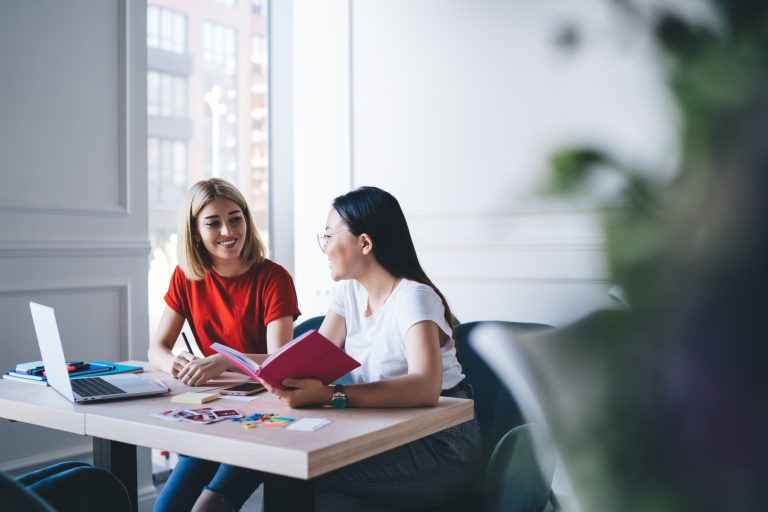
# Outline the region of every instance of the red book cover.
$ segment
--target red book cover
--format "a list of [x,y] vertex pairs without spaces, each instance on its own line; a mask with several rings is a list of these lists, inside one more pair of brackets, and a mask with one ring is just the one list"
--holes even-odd
[[247,374],[255,379],[259,377],[277,389],[287,389],[280,383],[287,378],[313,378],[329,384],[358,367],[360,363],[351,357],[316,330],[310,330],[287,344],[267,358],[260,366],[240,352],[219,343],[212,344],[211,348],[226,358]]

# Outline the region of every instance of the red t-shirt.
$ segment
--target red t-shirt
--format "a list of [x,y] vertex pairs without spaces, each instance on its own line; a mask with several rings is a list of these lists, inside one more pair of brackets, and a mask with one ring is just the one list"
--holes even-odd
[[177,266],[173,274],[165,300],[168,306],[186,319],[206,356],[214,354],[210,347],[212,343],[219,342],[245,353],[267,353],[266,325],[273,320],[286,316],[297,317],[300,313],[293,281],[289,273],[281,266],[266,259],[259,264],[255,264],[244,274],[230,278],[222,277],[212,270],[208,271],[204,279],[197,281],[187,279],[181,268]]

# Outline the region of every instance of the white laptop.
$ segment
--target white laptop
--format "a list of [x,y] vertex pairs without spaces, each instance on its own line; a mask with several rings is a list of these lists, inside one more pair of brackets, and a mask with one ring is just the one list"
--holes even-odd
[[35,303],[30,301],[30,307],[41,355],[45,368],[47,381],[52,387],[71,402],[82,403],[94,401],[119,399],[162,394],[169,391],[166,387],[157,382],[135,374],[122,374],[90,377],[86,378],[70,379],[53,308]]

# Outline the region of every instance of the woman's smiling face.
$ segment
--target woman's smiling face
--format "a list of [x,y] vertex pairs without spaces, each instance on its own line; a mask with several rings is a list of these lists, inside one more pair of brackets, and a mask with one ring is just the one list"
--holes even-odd
[[363,256],[358,243],[358,238],[353,235],[337,211],[332,208],[329,213],[327,218],[325,232],[327,243],[325,252],[330,262],[330,270],[332,279],[336,281],[355,278],[361,265]]
[[240,257],[247,233],[247,227],[241,207],[231,200],[219,198],[207,204],[200,212],[197,217],[197,235],[210,255],[214,266]]

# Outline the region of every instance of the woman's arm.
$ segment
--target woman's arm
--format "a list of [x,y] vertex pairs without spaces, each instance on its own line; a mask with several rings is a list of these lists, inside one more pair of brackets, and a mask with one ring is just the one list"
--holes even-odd
[[[240,371],[225,358],[218,353],[204,358],[192,360],[178,372],[179,379],[186,384],[191,386],[202,385],[207,381],[216,377],[227,370]],[[270,354],[292,339],[293,327],[292,317],[284,316],[269,322],[266,327],[267,349]],[[244,354],[259,365],[265,360],[268,354]]]
[[322,324],[319,329],[318,332],[327,338],[340,348],[343,348],[346,337],[346,322],[345,318],[330,310],[329,310],[324,319]]
[[218,354],[202,358],[197,358],[185,350],[174,356],[171,351],[183,326],[184,318],[170,308],[166,306],[155,334],[151,340],[148,355],[150,363],[155,367],[170,374],[189,386],[201,385],[206,381],[219,375],[229,368],[230,362]]
[[284,316],[271,321],[267,324],[266,329],[267,353],[270,354],[274,352],[293,339],[293,317],[289,316]]
[[[433,321],[424,321],[413,325],[406,333],[405,340],[408,375],[371,383],[344,386],[349,405],[353,407],[407,407],[434,406],[438,402],[442,385],[442,359],[439,341],[439,328]],[[285,379],[283,384],[294,389],[280,390],[272,387],[262,381],[268,389],[291,407],[299,407],[307,405],[325,405],[329,403],[334,389],[315,379]]]
[[194,356],[188,352],[184,351],[178,355],[174,356],[171,351],[180,333],[184,323],[184,318],[166,305],[156,331],[150,341],[148,352],[148,359],[152,366],[175,377],[179,374],[178,373]]
[[[268,356],[292,340],[293,336],[293,319],[290,315],[273,320],[267,326],[267,354],[244,354],[249,358],[258,364],[261,365]],[[235,372],[240,369],[234,368]]]

